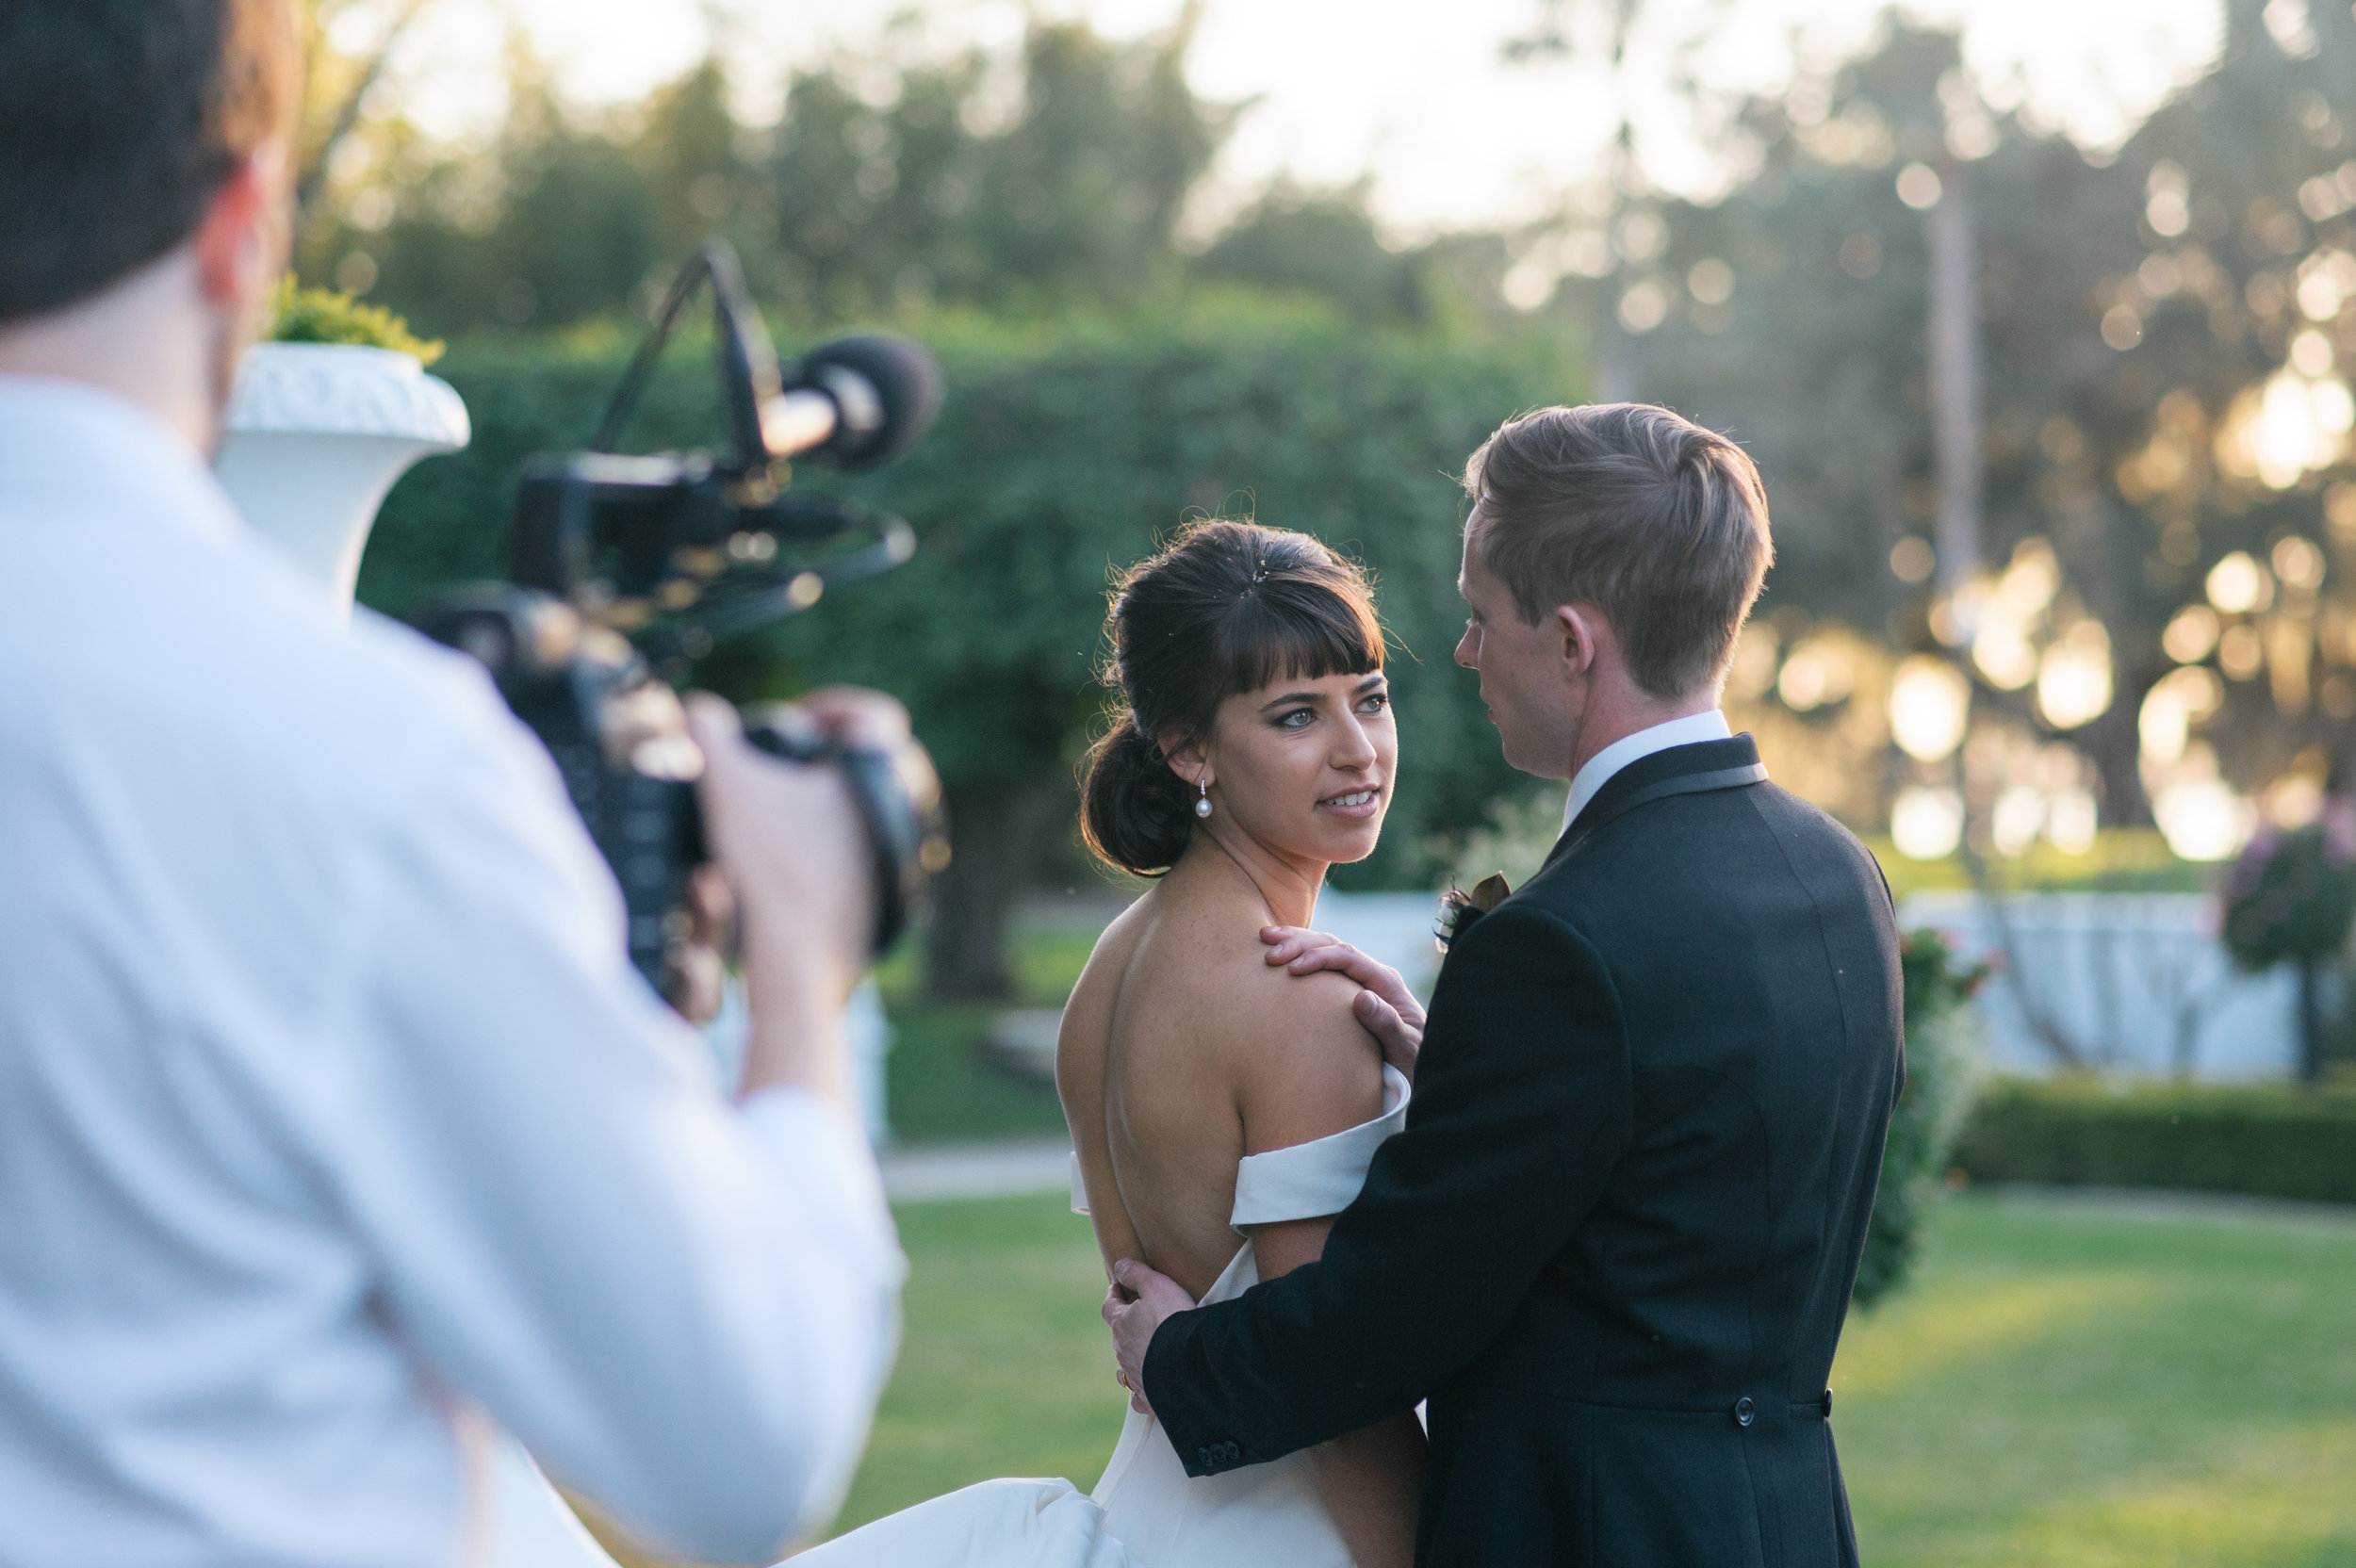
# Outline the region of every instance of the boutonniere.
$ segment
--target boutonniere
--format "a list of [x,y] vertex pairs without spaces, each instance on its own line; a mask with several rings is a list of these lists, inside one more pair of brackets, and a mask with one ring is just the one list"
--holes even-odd
[[1445,956],[1453,941],[1479,916],[1492,910],[1511,894],[1513,889],[1500,873],[1481,879],[1470,892],[1452,888],[1442,895],[1435,935],[1435,947]]

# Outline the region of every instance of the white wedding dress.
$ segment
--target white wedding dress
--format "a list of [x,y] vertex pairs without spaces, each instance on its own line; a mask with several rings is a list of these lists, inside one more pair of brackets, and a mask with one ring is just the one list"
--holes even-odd
[[[978,1483],[888,1516],[791,1559],[795,1568],[1352,1568],[1351,1559],[1317,1490],[1305,1453],[1203,1478],[1188,1478],[1157,1420],[1131,1410],[1105,1471],[1090,1494],[1063,1478],[1007,1478]],[[1356,1198],[1377,1148],[1403,1126],[1411,1089],[1403,1074],[1384,1066],[1384,1114],[1367,1123],[1307,1143],[1241,1158],[1230,1223],[1238,1227],[1335,1215]],[[493,1471],[496,1568],[614,1568],[612,1563],[515,1448]],[[1204,1305],[1229,1300],[1259,1282],[1252,1249],[1245,1243],[1203,1298]],[[1088,1213],[1075,1155],[1072,1178],[1073,1212]]]
[[[1157,1420],[1130,1410],[1113,1454],[1092,1494],[1082,1495],[1069,1480],[1024,1478],[982,1482],[887,1517],[797,1556],[794,1568],[1351,1568],[1351,1559],[1316,1488],[1305,1453],[1203,1478],[1188,1478]],[[1312,1142],[1244,1157],[1238,1165],[1231,1223],[1237,1227],[1335,1215],[1356,1197],[1377,1148],[1403,1126],[1411,1089],[1403,1074],[1384,1067],[1385,1113],[1373,1120]],[[1259,1282],[1252,1250],[1247,1242],[1203,1298],[1204,1305],[1233,1299]],[[1072,1176],[1073,1209],[1088,1212],[1075,1156]]]

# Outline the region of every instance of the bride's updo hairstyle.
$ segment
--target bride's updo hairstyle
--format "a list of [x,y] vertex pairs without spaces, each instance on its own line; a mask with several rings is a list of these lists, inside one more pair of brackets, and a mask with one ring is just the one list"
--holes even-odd
[[1113,652],[1101,678],[1120,694],[1113,725],[1088,753],[1082,791],[1082,826],[1087,844],[1104,861],[1140,875],[1158,875],[1173,865],[1187,846],[1196,822],[1197,791],[1170,769],[1154,737],[1206,738],[1223,699],[1281,679],[1372,673],[1383,667],[1384,644],[1366,574],[1308,535],[1241,521],[1211,520],[1191,525],[1162,551],[1125,572],[1113,591],[1106,629]]

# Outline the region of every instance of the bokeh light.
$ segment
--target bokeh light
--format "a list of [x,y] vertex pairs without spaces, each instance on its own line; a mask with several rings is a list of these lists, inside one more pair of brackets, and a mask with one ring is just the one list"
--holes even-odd
[[2046,649],[2037,669],[2037,708],[2046,720],[2059,729],[2074,728],[2090,722],[2108,710],[2113,697],[2113,678],[2109,637],[2102,623],[2089,617],[2076,622],[2061,639]]
[[2097,801],[2092,792],[2080,786],[2058,792],[2048,802],[2044,829],[2047,841],[2062,853],[2074,856],[2090,853],[2096,845],[2101,819]]
[[1998,854],[2014,858],[2027,853],[2045,823],[2047,803],[2043,792],[2032,785],[2017,785],[2004,791],[1997,799],[1990,818],[1990,837]]
[[2175,784],[2160,792],[2153,803],[2154,816],[2171,851],[2183,859],[2204,862],[2221,861],[2236,855],[2255,828],[2256,809],[2219,780],[2213,780]]
[[1780,699],[1795,711],[1804,712],[1846,699],[1853,686],[1854,673],[1846,656],[1839,647],[1821,638],[1811,638],[1797,645],[1783,664],[1776,687]]
[[2208,606],[2196,604],[2183,608],[2168,622],[2162,635],[2163,649],[2170,659],[2181,664],[2196,663],[2205,659],[2217,647],[2220,624],[2217,615]]
[[1900,791],[1892,803],[1891,838],[1900,854],[1913,859],[1939,859],[1953,855],[1960,843],[1965,821],[1963,803],[1955,790],[1942,787],[1916,786]]
[[1913,655],[1900,662],[1893,678],[1888,707],[1892,737],[1901,749],[1920,761],[1937,761],[1953,755],[1962,743],[1969,722],[1971,691],[1969,680],[1950,662],[1928,655]]
[[1891,573],[1902,581],[1912,584],[1928,580],[1936,567],[1936,556],[1933,547],[1922,537],[1909,535],[1899,540],[1892,547],[1890,558]]
[[2287,535],[2276,544],[2270,557],[2275,574],[2286,587],[2310,593],[2321,586],[2326,571],[2326,561],[2322,550],[2311,541],[2299,535]]
[[2212,567],[2204,585],[2211,605],[2227,613],[2244,613],[2262,609],[2272,601],[2271,582],[2266,573],[2248,552],[2235,550],[2223,557]]

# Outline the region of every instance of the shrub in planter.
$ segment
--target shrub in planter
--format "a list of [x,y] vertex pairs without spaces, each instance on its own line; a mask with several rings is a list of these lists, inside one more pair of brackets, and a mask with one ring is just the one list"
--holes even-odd
[[1920,928],[1901,938],[1907,1078],[1891,1119],[1876,1202],[1860,1263],[1854,1301],[1868,1308],[1902,1284],[1915,1261],[1926,1211],[1940,1196],[1952,1149],[1977,1089],[1976,1013],[1967,1004],[1991,971],[1986,963],[1964,964],[1940,932]]
[[326,290],[298,290],[288,278],[275,294],[270,340],[251,348],[241,362],[216,463],[218,478],[249,525],[278,547],[297,569],[313,579],[340,611],[349,609],[364,547],[381,501],[401,474],[423,456],[460,449],[471,436],[465,403],[448,384],[424,373],[423,365],[441,354],[441,344],[417,340],[397,317]]
[[362,303],[350,295],[324,288],[301,289],[291,272],[281,283],[271,301],[271,320],[264,339],[276,342],[372,347],[406,353],[427,368],[441,358],[446,346],[439,340],[423,340],[413,334],[404,318],[385,309]]

